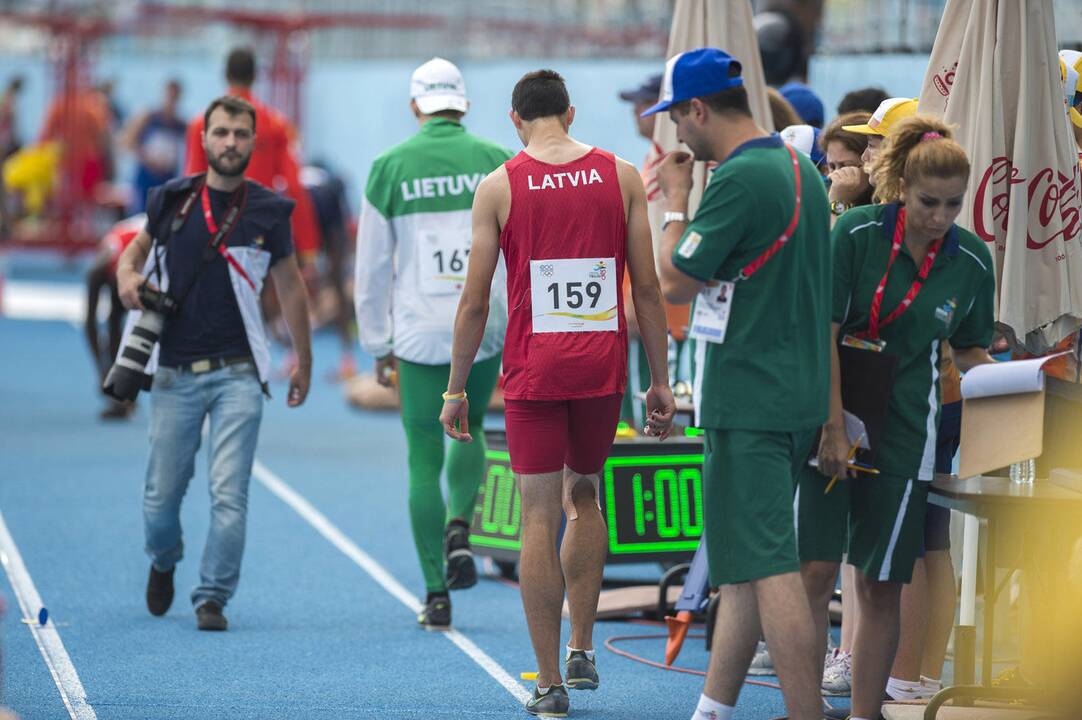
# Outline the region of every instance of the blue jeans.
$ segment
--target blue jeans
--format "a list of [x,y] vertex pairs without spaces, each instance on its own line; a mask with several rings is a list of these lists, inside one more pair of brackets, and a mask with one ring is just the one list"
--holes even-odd
[[263,394],[254,364],[245,362],[201,374],[161,366],[156,372],[151,393],[150,448],[143,503],[146,550],[157,570],[168,571],[184,556],[179,507],[194,472],[195,456],[200,446],[204,419],[209,417],[208,454],[211,521],[200,570],[201,580],[191,597],[194,607],[212,599],[224,606],[237,587],[245,541],[248,490],[262,413]]

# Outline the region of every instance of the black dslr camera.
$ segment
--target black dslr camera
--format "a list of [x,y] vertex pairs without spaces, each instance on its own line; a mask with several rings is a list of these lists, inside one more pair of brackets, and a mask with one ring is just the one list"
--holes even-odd
[[103,392],[118,401],[134,401],[140,390],[149,389],[152,376],[145,374],[145,367],[159,338],[167,316],[175,314],[179,306],[176,300],[166,292],[155,290],[145,284],[139,287],[139,299],[145,309],[133,328],[117,359],[107,375],[103,384]]

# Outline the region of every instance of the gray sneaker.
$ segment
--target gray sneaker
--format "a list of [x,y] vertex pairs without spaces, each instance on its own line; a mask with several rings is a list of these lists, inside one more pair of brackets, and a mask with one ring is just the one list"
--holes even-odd
[[776,674],[769,651],[766,645],[765,641],[759,641],[757,645],[755,654],[748,670],[748,674],[753,676],[772,675]]
[[527,701],[525,708],[528,713],[540,717],[566,717],[569,709],[569,697],[563,684],[550,686],[543,695],[536,686],[531,699]]
[[565,683],[568,688],[576,690],[596,690],[599,685],[599,678],[596,668],[596,659],[591,659],[585,651],[569,651],[565,659]]
[[836,649],[833,654],[828,657],[824,670],[821,686],[823,696],[847,696],[851,695],[852,671],[852,658],[851,654]]

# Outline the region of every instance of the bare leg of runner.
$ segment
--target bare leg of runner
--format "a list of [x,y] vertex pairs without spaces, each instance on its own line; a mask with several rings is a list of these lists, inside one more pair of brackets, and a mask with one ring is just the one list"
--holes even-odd
[[582,476],[565,467],[564,481],[572,488],[571,498],[577,517],[572,520],[569,513],[560,553],[571,618],[571,630],[570,647],[579,650],[592,650],[592,632],[608,547],[607,528],[598,506],[594,488],[597,476]]
[[789,716],[793,720],[819,720],[822,716],[822,704],[820,692],[822,653],[817,661],[815,655],[825,634],[817,636],[816,626],[800,574],[793,572],[764,578],[751,583],[756,595],[762,627],[781,686]]
[[871,581],[862,571],[855,574],[861,612],[854,641],[853,658],[852,714],[857,717],[873,718],[878,717],[882,707],[883,697],[899,638],[901,584]]
[[728,706],[735,706],[744,682],[760,636],[758,606],[754,591],[749,583],[721,586],[712,642],[708,671],[703,693],[709,698]]
[[556,546],[562,512],[562,472],[517,475],[522,502],[522,527],[519,578],[521,595],[526,619],[537,661],[538,685],[543,688],[562,681],[559,665],[560,651],[561,612],[564,596],[564,581]]

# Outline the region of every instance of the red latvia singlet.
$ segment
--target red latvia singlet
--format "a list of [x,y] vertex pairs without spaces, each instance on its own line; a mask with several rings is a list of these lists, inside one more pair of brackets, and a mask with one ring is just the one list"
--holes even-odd
[[627,236],[626,217],[614,154],[595,148],[575,161],[559,164],[544,163],[522,152],[505,163],[511,189],[511,208],[499,241],[507,265],[508,323],[503,359],[505,397],[514,400],[566,400],[623,394],[627,377],[627,332],[620,289],[624,270]]

